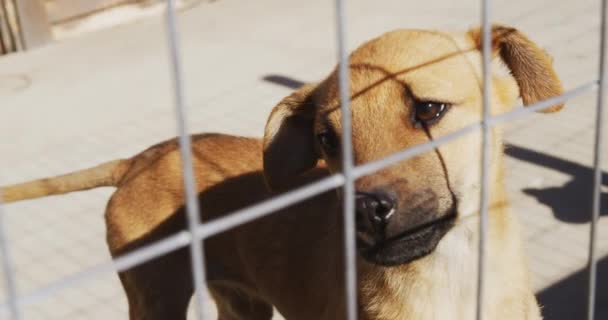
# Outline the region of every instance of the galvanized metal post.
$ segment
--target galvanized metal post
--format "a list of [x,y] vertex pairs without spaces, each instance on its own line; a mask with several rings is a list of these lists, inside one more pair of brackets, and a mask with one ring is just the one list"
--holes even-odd
[[184,187],[186,199],[186,207],[188,222],[188,226],[192,239],[190,245],[191,263],[195,292],[196,309],[197,319],[203,320],[203,308],[206,294],[206,286],[204,256],[202,241],[195,238],[196,229],[200,223],[200,212],[198,202],[196,184],[193,167],[191,139],[187,127],[187,120],[186,109],[184,103],[184,95],[181,57],[179,51],[179,44],[176,22],[175,4],[173,0],[167,0],[167,29],[169,44],[173,87],[174,95],[176,116],[179,134],[179,141],[182,164]]
[[352,143],[349,78],[349,67],[348,50],[346,40],[346,28],[344,4],[344,0],[336,0],[336,13],[337,35],[339,70],[339,85],[340,103],[342,115],[342,172],[345,179],[343,187],[344,242],[345,254],[345,280],[347,319],[352,320],[357,319],[357,290],[356,245],[355,240],[354,185]]
[[595,131],[594,164],[592,207],[592,213],[590,231],[588,266],[589,271],[588,288],[587,320],[594,320],[596,290],[597,274],[597,251],[596,247],[597,239],[597,222],[599,218],[601,206],[601,183],[603,152],[603,131],[604,97],[606,86],[605,76],[606,72],[606,12],[607,8],[606,4],[606,0],[602,0],[601,5],[600,48],[599,71],[599,90],[597,96],[597,105]]
[[481,184],[479,234],[479,248],[478,259],[476,320],[483,320],[484,285],[487,232],[488,225],[489,179],[490,146],[489,142],[490,136],[490,99],[491,89],[490,85],[491,67],[491,44],[490,5],[490,0],[482,0],[481,8],[482,22],[482,55],[483,111],[481,124],[482,130]]

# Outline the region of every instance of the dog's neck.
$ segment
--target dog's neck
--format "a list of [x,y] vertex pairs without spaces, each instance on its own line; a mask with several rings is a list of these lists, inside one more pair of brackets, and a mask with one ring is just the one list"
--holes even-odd
[[[469,194],[470,198],[460,203],[459,210],[469,210],[474,212],[460,218],[452,229],[446,234],[432,253],[409,264],[395,267],[378,267],[361,260],[359,264],[359,291],[361,319],[384,319],[389,320],[419,319],[432,320],[455,319],[472,319],[475,315],[477,296],[477,282],[479,231],[478,197]],[[503,184],[494,182],[490,191],[488,230],[486,245],[486,258],[484,304],[484,319],[537,319],[541,317],[533,312],[538,308],[528,303],[536,301],[528,296],[530,292],[526,263],[521,247],[519,225],[516,219],[508,210]],[[495,181],[503,181],[503,166],[498,158],[492,172]]]
[[[385,268],[370,267],[369,272],[363,272],[360,294],[364,296],[362,301],[366,301],[366,306],[362,306],[369,319],[402,319],[402,315],[407,315],[412,319],[460,319],[470,315],[469,319],[473,317],[472,310],[468,310],[468,306],[474,305],[476,289],[475,273],[477,261],[477,248],[475,232],[476,222],[456,226],[446,234],[433,253],[408,265]],[[473,301],[462,301],[469,298]]]
[[[477,287],[478,247],[478,217],[472,217],[458,224],[444,236],[433,253],[423,258],[404,266],[381,268],[361,262],[360,301],[366,301],[362,307],[363,319],[404,319],[402,315],[408,315],[407,319],[472,319],[475,314]],[[516,278],[508,279],[501,279],[501,265],[509,266],[508,260],[516,260],[520,259],[517,243],[511,244],[500,239],[505,227],[509,228],[514,227],[504,207],[490,210],[490,228],[493,232],[488,238],[488,249],[503,251],[499,254],[489,253],[485,261],[492,259],[492,263],[488,263],[485,276],[486,288],[504,286],[500,294],[509,294],[505,288],[510,286],[519,290],[520,277],[526,276],[524,270],[511,273],[517,274]],[[486,305],[490,305],[486,310],[485,314],[492,318],[491,314],[497,311],[503,298],[491,290],[486,293]],[[497,261],[502,258],[506,261]]]

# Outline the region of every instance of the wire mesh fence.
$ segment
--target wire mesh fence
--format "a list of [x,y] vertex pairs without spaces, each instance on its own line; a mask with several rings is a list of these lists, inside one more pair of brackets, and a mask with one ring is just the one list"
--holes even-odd
[[168,0],[167,25],[175,98],[176,115],[179,131],[187,203],[189,228],[169,237],[108,262],[72,275],[46,287],[24,295],[18,295],[15,289],[10,246],[6,241],[2,219],[3,212],[0,205],[0,246],[8,299],[0,308],[13,319],[21,319],[22,307],[53,295],[62,290],[94,279],[96,275],[126,270],[177,249],[189,246],[192,258],[196,295],[197,319],[203,319],[202,307],[204,298],[205,273],[203,248],[200,241],[240,225],[271,214],[275,211],[335,188],[344,187],[345,240],[347,268],[345,272],[349,319],[357,319],[354,220],[354,183],[356,179],[438,147],[462,136],[481,131],[485,140],[481,147],[484,155],[480,168],[482,175],[480,214],[482,219],[480,225],[478,297],[477,319],[481,319],[482,310],[485,245],[487,231],[488,185],[488,132],[492,127],[549,107],[589,91],[598,89],[597,109],[595,134],[593,198],[588,267],[589,266],[588,319],[593,319],[593,309],[595,293],[596,241],[596,223],[599,218],[602,152],[602,112],[604,87],[605,23],[605,1],[602,1],[601,19],[600,64],[598,79],[553,98],[497,116],[491,116],[488,111],[490,92],[489,80],[490,38],[490,0],[482,0],[483,60],[483,84],[484,110],[483,120],[460,130],[376,161],[357,166],[353,166],[350,121],[347,50],[345,44],[345,10],[343,1],[336,1],[336,26],[337,34],[341,106],[344,135],[343,151],[344,171],[321,180],[244,209],[232,213],[223,218],[204,223],[200,223],[192,163],[192,155],[185,114],[179,45],[173,1]]

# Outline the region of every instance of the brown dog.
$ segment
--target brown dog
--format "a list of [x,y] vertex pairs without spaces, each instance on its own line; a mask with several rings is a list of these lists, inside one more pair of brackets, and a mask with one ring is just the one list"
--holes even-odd
[[[480,135],[475,133],[357,180],[358,296],[360,319],[472,319],[475,311],[479,188]],[[397,30],[383,35],[359,47],[350,57],[352,108],[353,152],[356,165],[365,164],[480,121],[482,105],[479,30],[456,34],[414,30]],[[271,319],[273,305],[288,319],[344,319],[342,230],[339,194],[328,192],[274,214],[208,239],[205,243],[209,287],[217,303],[220,319]],[[263,140],[217,135],[193,136],[194,163],[203,218],[206,222],[299,185],[341,170],[340,143],[341,128],[337,76],[335,71],[320,84],[305,86],[280,102],[269,117]],[[186,228],[180,159],[175,139],[155,146],[130,159],[120,160],[68,175],[3,188],[5,202],[103,186],[118,187],[107,205],[107,242],[114,257]],[[491,129],[491,194],[484,313],[484,319],[540,319],[539,310],[529,283],[517,222],[507,209],[503,187],[501,130]],[[493,28],[493,47],[497,57],[493,61],[491,108],[493,114],[509,111],[520,95],[526,105],[562,93],[562,87],[545,53],[516,29],[497,26]],[[131,319],[185,319],[187,306],[193,291],[188,250],[182,249],[119,274],[129,300]]]

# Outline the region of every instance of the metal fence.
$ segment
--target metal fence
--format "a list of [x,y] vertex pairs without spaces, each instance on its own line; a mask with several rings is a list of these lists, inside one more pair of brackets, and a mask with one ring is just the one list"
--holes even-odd
[[356,296],[357,284],[355,258],[354,183],[356,179],[379,170],[392,164],[431,150],[467,134],[481,130],[482,138],[480,225],[476,320],[482,319],[484,277],[487,235],[489,167],[489,132],[492,127],[527,115],[533,112],[543,110],[589,91],[598,89],[595,135],[593,193],[592,213],[588,262],[589,274],[587,320],[594,320],[596,277],[596,226],[600,211],[600,196],[603,123],[603,97],[606,85],[605,79],[606,25],[606,0],[602,0],[601,10],[600,55],[598,78],[588,83],[566,92],[562,95],[544,100],[524,108],[520,108],[492,117],[489,112],[490,98],[491,0],[481,0],[483,95],[483,116],[481,121],[426,143],[415,146],[378,160],[354,167],[352,152],[350,107],[348,81],[349,74],[346,38],[344,0],[335,0],[335,13],[339,68],[339,88],[341,104],[343,136],[343,171],[271,199],[237,211],[213,221],[201,223],[193,173],[191,143],[186,124],[187,115],[183,97],[182,72],[179,48],[179,33],[176,27],[175,0],[167,0],[166,18],[176,115],[185,186],[188,229],[107,262],[64,278],[52,284],[25,295],[18,295],[15,288],[15,278],[10,247],[7,242],[1,203],[0,208],[0,250],[8,300],[0,306],[0,314],[8,314],[13,320],[21,319],[22,307],[53,295],[59,291],[93,279],[100,274],[124,271],[170,252],[186,246],[190,247],[195,295],[195,307],[197,319],[203,319],[202,305],[205,300],[205,265],[202,240],[332,189],[342,187],[345,222],[344,242],[346,267],[345,274],[345,288],[347,295],[347,315],[349,320],[357,319],[357,305]]

